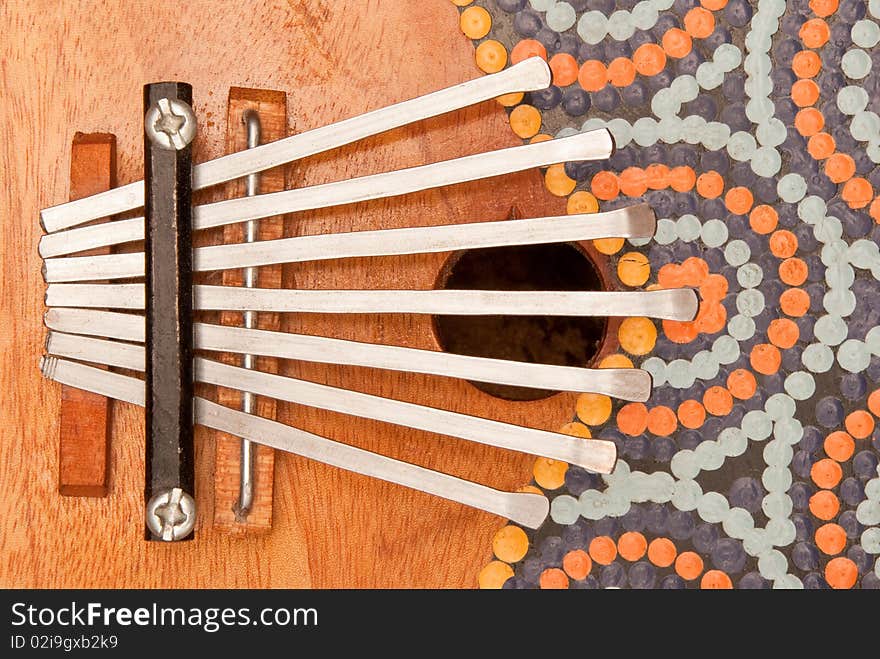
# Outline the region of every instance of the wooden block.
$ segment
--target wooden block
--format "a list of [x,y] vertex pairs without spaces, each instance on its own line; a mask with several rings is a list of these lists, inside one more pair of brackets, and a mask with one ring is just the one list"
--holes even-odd
[[[107,496],[109,473],[109,428],[110,400],[103,396],[62,385],[61,394],[59,452],[59,491],[61,495],[100,497]],[[77,199],[110,189],[115,186],[116,159],[116,140],[114,135],[103,133],[76,133],[72,143],[70,173],[70,200]],[[89,251],[89,255],[109,252],[107,248]]]
[[[272,523],[275,455],[273,449],[257,446],[254,504],[246,520],[237,520],[233,508],[239,497],[240,439],[217,432],[214,468],[214,526],[228,532],[239,533],[270,530]],[[246,129],[241,117],[248,108],[258,111],[261,124],[261,144],[287,136],[287,111],[286,94],[280,92],[232,87],[229,94],[227,121],[227,153],[247,148]],[[259,194],[287,189],[286,166],[263,172],[260,177]],[[285,236],[284,216],[259,220],[258,240],[278,239]],[[280,288],[282,284],[282,265],[262,267],[258,269],[257,286],[264,288]],[[244,222],[223,227],[223,243],[244,242]],[[277,401],[259,396],[257,400],[257,415],[274,419],[277,415]],[[278,331],[282,327],[280,314],[266,313],[258,316],[258,328]],[[219,389],[218,402],[237,409],[241,406],[241,394],[231,390]],[[243,270],[227,270],[222,273],[222,285],[243,286]],[[277,374],[279,367],[277,358],[257,358],[257,369]],[[225,325],[242,326],[242,313],[222,312],[219,321]],[[244,179],[229,184],[229,198],[245,195]],[[242,356],[225,354],[220,357],[226,363],[241,365]]]

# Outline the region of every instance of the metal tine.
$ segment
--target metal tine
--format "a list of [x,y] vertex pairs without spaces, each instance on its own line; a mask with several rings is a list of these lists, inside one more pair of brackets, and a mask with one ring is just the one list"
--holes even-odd
[[[408,372],[412,372],[531,388],[579,392],[598,393],[625,400],[642,402],[648,399],[652,384],[650,373],[637,369],[593,369],[529,363],[327,338],[209,324],[195,323],[194,328],[194,344],[197,349],[244,354],[254,354],[287,359],[358,366]],[[144,350],[142,346],[67,333],[57,329],[68,329],[66,322],[52,322],[46,346],[47,352],[52,355],[136,370],[143,370]],[[132,334],[121,338],[144,341]],[[113,324],[113,318],[108,318],[105,326]],[[112,312],[95,312],[113,316]],[[106,328],[104,332],[120,334]]]
[[[193,207],[193,229],[197,230],[272,216],[396,196],[510,173],[561,162],[606,159],[613,153],[614,145],[610,132],[604,128],[563,138],[507,148],[409,168],[251,197],[244,197]],[[93,247],[112,245],[131,240],[131,235],[143,236],[143,217],[126,221],[123,233],[117,236],[114,222],[107,223],[103,234],[88,232],[87,236]],[[42,246],[51,241],[50,248],[82,242],[82,234],[72,236],[63,231],[43,237]]]
[[[661,319],[685,321],[693,320],[698,310],[698,296],[693,289],[665,289],[649,291],[503,291],[481,290],[382,290],[269,289],[197,285],[193,287],[194,310],[214,310],[317,313],[417,313],[437,315],[517,315],[586,316],[642,316]],[[47,285],[46,306],[121,309],[144,309],[144,284],[61,284]]]
[[[532,529],[539,528],[549,515],[549,501],[542,495],[527,493],[510,493],[327,439],[284,424],[228,408],[199,397],[194,397],[195,423],[274,448],[357,473],[418,490],[501,516]],[[144,384],[141,380],[53,357],[43,357],[40,366],[44,376],[55,381],[142,406],[144,402]]]
[[[492,446],[541,456],[577,465],[598,473],[611,473],[616,461],[616,445],[603,439],[586,441],[572,436],[492,420],[320,384],[308,381],[246,369],[196,357],[194,361],[195,377],[197,381],[335,412],[370,419]],[[88,389],[101,369],[90,369],[83,383],[71,385]],[[42,369],[45,376],[54,379],[51,367]],[[49,357],[59,363],[65,360]]]
[[[534,56],[499,73],[471,80],[457,85],[266,144],[252,150],[234,153],[197,165],[193,169],[193,189],[201,189],[332,149],[402,126],[488,100],[507,93],[534,91],[546,88],[551,82],[549,67],[543,59]],[[109,191],[45,209],[40,214],[41,223],[46,232],[54,232],[97,219],[142,207],[144,203],[144,181],[138,181]]]
[[[397,229],[323,234],[194,248],[193,267],[195,271],[207,271],[329,259],[413,254],[493,247],[579,241],[613,237],[624,238],[648,238],[653,236],[656,228],[655,213],[646,203],[600,213]],[[139,277],[144,275],[144,252],[46,259],[42,270],[47,283],[101,280]],[[67,245],[73,251],[80,251],[76,245]]]

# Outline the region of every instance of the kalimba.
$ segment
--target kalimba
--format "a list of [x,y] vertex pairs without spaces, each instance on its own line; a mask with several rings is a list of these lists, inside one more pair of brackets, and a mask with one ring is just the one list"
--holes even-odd
[[[652,387],[649,373],[636,369],[598,369],[487,358],[257,328],[256,314],[429,314],[435,316],[638,316],[687,321],[695,317],[699,302],[693,289],[640,291],[391,289],[330,290],[255,287],[258,269],[280,264],[361,257],[418,254],[590,240],[604,237],[651,238],[655,227],[654,213],[644,204],[597,214],[480,222],[480,208],[473,208],[474,222],[457,225],[371,230],[257,240],[257,222],[268,217],[402,195],[563,162],[608,159],[615,145],[605,128],[574,136],[307,187],[257,194],[259,172],[504,94],[542,89],[550,84],[550,72],[544,60],[534,57],[498,73],[286,138],[258,144],[258,114],[242,117],[249,129],[248,148],[192,167],[191,154],[197,121],[188,84],[160,83],[145,86],[145,179],[42,211],[41,220],[46,234],[40,242],[46,285],[47,356],[40,362],[43,375],[57,382],[147,407],[145,512],[147,537],[169,541],[190,538],[196,521],[192,422],[242,438],[236,517],[246,519],[253,503],[254,471],[251,441],[499,514],[532,529],[541,525],[549,512],[545,496],[526,492],[507,492],[340,443],[255,414],[254,395],[432,432],[563,461],[603,474],[613,470],[616,452],[613,442],[578,438],[271,373],[256,368],[255,356],[421,373],[524,388],[600,393],[630,401],[646,401]],[[246,196],[193,206],[191,192],[247,177]],[[245,241],[191,248],[190,233],[245,223]],[[196,394],[194,381],[243,393],[242,410]],[[236,270],[245,272],[242,286],[193,283],[194,275]],[[233,312],[244,319],[241,327],[194,318],[199,312]],[[83,255],[87,250],[114,248],[145,239],[145,250]],[[145,214],[96,224],[90,222],[142,208]],[[242,355],[241,365],[217,361],[217,352]]]

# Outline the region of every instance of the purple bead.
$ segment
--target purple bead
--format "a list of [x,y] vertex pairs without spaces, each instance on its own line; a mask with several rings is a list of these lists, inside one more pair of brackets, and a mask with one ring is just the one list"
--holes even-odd
[[665,463],[670,462],[677,450],[675,443],[670,437],[657,437],[651,443],[651,454],[656,462]]
[[730,25],[737,27],[742,27],[748,24],[751,20],[753,12],[751,5],[745,0],[730,0],[724,10],[724,15]]
[[880,577],[878,577],[874,571],[870,571],[862,578],[861,583],[861,588],[864,590],[875,590],[880,589]]
[[[807,511],[810,497],[814,494],[815,489],[811,484],[803,482],[795,482],[789,490],[788,494],[792,501],[793,509],[800,511]],[[757,504],[754,509],[748,508],[751,512],[757,512],[761,507],[761,503],[763,496],[757,500]]]
[[723,44],[730,43],[732,40],[730,32],[724,27],[722,25],[718,24],[710,35],[703,40],[701,45],[705,54],[711,56],[717,47]]
[[660,535],[665,533],[669,514],[664,505],[652,503],[647,506],[644,513],[644,519],[647,530],[656,535]]
[[797,475],[803,478],[809,478],[811,467],[817,459],[811,453],[801,450],[794,453],[792,461],[792,468]]
[[626,586],[627,581],[626,572],[622,565],[616,562],[613,562],[602,569],[599,579],[600,584],[604,588],[614,587],[619,588]]
[[560,565],[565,553],[565,548],[562,538],[558,536],[549,536],[542,541],[539,548],[541,559],[545,565]]
[[600,170],[601,165],[590,161],[576,161],[572,162],[565,162],[564,167],[565,171],[568,176],[580,182],[585,182],[591,180],[594,175]]
[[692,450],[705,439],[701,432],[693,430],[687,430],[678,432],[677,441],[678,448]]
[[534,38],[544,46],[549,56],[551,56],[557,52],[560,45],[561,45],[559,33],[547,27],[544,27],[535,34]]
[[853,539],[859,537],[864,528],[858,521],[856,517],[856,512],[852,510],[847,510],[840,514],[838,518],[838,523],[844,530],[849,539]]
[[645,516],[642,508],[638,504],[633,504],[628,512],[621,517],[620,518],[621,527],[626,531],[642,531],[645,526]]
[[825,272],[826,268],[818,255],[807,255],[804,259],[808,267],[808,273],[807,277],[808,281],[815,282],[824,280]]
[[719,537],[719,533],[716,525],[704,523],[697,526],[691,538],[693,545],[697,552],[704,554],[708,554],[714,549]]
[[674,77],[670,70],[667,68],[655,75],[647,78],[646,80],[651,89],[655,91],[669,87]]
[[803,427],[803,435],[799,443],[799,447],[803,450],[812,453],[816,452],[823,444],[824,440],[824,433],[816,427],[811,425]]
[[806,21],[805,17],[800,14],[790,12],[782,18],[781,25],[782,31],[789,36],[797,38],[799,36],[799,32],[802,26]]
[[698,165],[698,155],[694,148],[687,145],[677,145],[671,148],[669,166],[688,166],[695,169]]
[[854,507],[866,498],[865,496],[863,483],[855,477],[848,477],[842,481],[840,488],[840,498],[848,505]]
[[867,3],[862,0],[842,0],[839,5],[835,15],[839,19],[845,22],[844,25],[848,27],[846,24],[852,24],[864,18],[866,11],[866,7]]
[[813,251],[818,247],[818,243],[815,237],[813,227],[807,224],[803,223],[794,228],[793,232],[798,240],[798,249],[805,251]]
[[609,16],[614,10],[616,5],[615,0],[588,0],[587,7],[591,10],[599,11]]
[[810,543],[804,542],[798,542],[792,550],[791,558],[795,566],[804,571],[815,570],[819,565],[819,554],[817,548]]
[[671,28],[680,28],[681,26],[680,20],[672,13],[667,12],[660,14],[654,26],[651,31],[656,40],[655,43],[659,43],[662,39],[663,35]]
[[581,88],[572,86],[564,92],[562,100],[562,107],[565,113],[571,116],[578,117],[583,115],[590,109],[591,105],[589,94]]
[[862,450],[853,457],[853,474],[862,480],[866,480],[877,477],[877,472],[878,458],[875,452],[868,450]]
[[557,53],[565,53],[577,57],[581,41],[576,35],[567,32],[558,35],[558,42],[556,50]]
[[634,460],[639,460],[643,459],[649,454],[650,448],[650,441],[643,435],[628,438],[623,441],[623,454],[628,457]]
[[809,572],[802,580],[805,589],[831,589],[822,575],[816,572]]
[[689,512],[676,510],[670,513],[667,525],[670,535],[677,540],[684,540],[690,537],[694,530],[695,526],[693,517]]
[[857,566],[859,574],[864,574],[869,568],[873,566],[873,562],[871,559],[862,547],[854,544],[847,552],[847,557]]
[[866,375],[874,382],[880,382],[880,357],[872,356],[870,363],[866,371]]
[[602,89],[591,94],[591,103],[594,108],[609,113],[613,112],[620,105],[620,97],[615,87],[607,83]]
[[844,411],[843,406],[839,399],[833,396],[826,396],[819,401],[815,407],[815,412],[816,420],[824,427],[829,429],[834,428],[842,423],[844,415]]
[[725,76],[721,87],[722,93],[728,100],[733,102],[745,100],[745,75],[737,71],[733,71]]
[[753,187],[753,191],[756,199],[761,203],[768,204],[772,204],[778,201],[777,182],[775,178],[758,178]]
[[635,80],[632,84],[622,88],[619,91],[623,103],[629,107],[637,108],[645,104],[648,99],[648,92],[647,88],[643,82],[639,80]]
[[496,0],[497,6],[503,11],[510,13],[518,12],[523,9],[526,5],[527,0]]
[[739,507],[754,513],[761,509],[761,503],[765,494],[764,490],[759,481],[754,478],[743,476],[733,481],[728,492],[728,498],[732,507]]
[[611,156],[608,162],[611,167],[617,171],[621,171],[636,164],[636,155],[633,148],[629,146],[619,149]]
[[744,575],[739,581],[738,588],[746,590],[766,589],[770,589],[770,582],[762,577],[758,572],[753,571]]
[[792,85],[798,79],[790,68],[784,67],[777,67],[772,70],[770,76],[776,94],[786,96],[790,93]]
[[597,60],[602,61],[604,57],[604,48],[601,44],[593,44],[581,43],[579,46],[577,58],[580,62],[591,60]]
[[794,120],[799,110],[795,103],[789,98],[785,97],[779,97],[774,102],[776,116],[779,120],[788,125],[793,125]]
[[725,123],[730,127],[731,133],[742,131],[746,131],[751,129],[751,123],[745,113],[744,105],[737,101],[726,105],[722,107],[720,118],[721,122]]
[[795,54],[803,50],[802,44],[795,39],[787,38],[777,41],[773,47],[773,51],[778,67],[789,67]]
[[606,517],[594,522],[594,531],[597,536],[612,536],[617,532],[618,526],[618,522],[616,518]]
[[673,9],[679,16],[684,17],[687,12],[691,9],[695,7],[699,4],[698,0],[675,0],[673,4]]
[[603,61],[610,63],[615,59],[622,57],[631,59],[633,51],[631,45],[626,41],[607,40],[604,45],[604,53],[605,57]]
[[814,525],[811,517],[801,514],[793,514],[790,519],[795,526],[796,532],[796,540],[801,541],[811,541],[813,537]]
[[528,557],[522,563],[520,569],[519,578],[527,583],[533,584],[537,584],[544,567],[541,562],[537,557]]
[[638,561],[630,567],[628,574],[628,578],[630,585],[633,589],[650,589],[654,588],[656,581],[656,570],[652,564],[646,561]]
[[660,589],[686,589],[687,587],[684,580],[676,574],[669,574],[660,581]]
[[865,377],[859,373],[847,373],[841,378],[840,389],[844,397],[850,400],[858,400],[864,397],[867,391],[867,383]]
[[541,110],[549,110],[557,106],[560,102],[562,98],[562,93],[559,87],[552,85],[542,90],[538,90],[534,91],[529,94],[531,104]]
[[700,64],[704,62],[705,59],[698,49],[694,48],[685,56],[677,60],[675,64],[676,71],[678,75],[695,75],[696,71]]
[[647,43],[655,43],[655,40],[649,31],[636,30],[632,36],[628,40],[633,50],[636,50],[638,47]]
[[592,540],[594,536],[588,522],[580,517],[575,523],[565,526],[562,530],[562,536],[563,542],[567,550],[580,549],[586,548]]
[[535,36],[543,26],[543,22],[539,14],[529,9],[524,9],[516,14],[513,21],[513,27],[516,32],[523,37],[530,38]]
[[[706,94],[700,94],[692,101],[686,104],[684,115],[697,115],[709,121],[715,120],[717,115],[717,105],[714,98]],[[724,152],[718,151],[714,153],[722,153]]]
[[589,489],[597,489],[601,482],[598,476],[574,465],[570,465],[565,475],[565,487],[571,495],[578,497],[583,492]]
[[724,571],[729,574],[735,574],[741,572],[744,568],[747,561],[747,557],[740,541],[730,538],[721,538],[717,542],[711,552],[712,561],[716,568]]

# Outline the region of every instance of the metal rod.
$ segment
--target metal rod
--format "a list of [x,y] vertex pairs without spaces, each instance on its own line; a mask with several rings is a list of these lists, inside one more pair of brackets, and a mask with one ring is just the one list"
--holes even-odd
[[192,539],[195,522],[193,420],[191,213],[192,142],[196,131],[196,120],[192,110],[192,87],[186,83],[163,82],[144,85],[144,128],[145,208],[147,230],[145,235],[146,281],[141,288],[145,297],[146,321],[146,478],[145,492],[147,539],[170,541]]
[[[654,213],[646,203],[599,213],[410,228],[308,235],[255,242],[198,247],[193,250],[193,271],[208,271],[330,259],[413,254],[496,247],[582,241],[603,238],[650,238],[655,234],[656,222]],[[143,277],[144,260],[142,252],[120,254],[45,259],[43,269],[45,280],[50,283]],[[81,250],[77,244],[68,243],[60,249],[70,249],[70,253]]]
[[[342,146],[398,127],[465,107],[508,93],[534,91],[545,88],[552,82],[547,62],[538,57],[533,57],[496,74],[481,77],[447,88],[263,145],[256,149],[234,153],[196,166],[193,172],[193,187],[198,190]],[[107,216],[138,208],[144,205],[144,186],[142,180],[97,195],[45,209],[41,213],[41,222],[46,232],[53,232]]]
[[[273,421],[245,413],[196,397],[194,401],[194,422],[232,435],[248,437],[251,441],[353,472],[421,491],[501,516],[532,529],[540,527],[549,514],[549,500],[538,494],[504,492],[486,486],[331,440]],[[144,388],[142,380],[52,357],[43,357],[40,366],[44,376],[58,382],[138,405],[144,406]]]
[[[613,152],[615,144],[608,129],[599,129],[567,137],[492,151],[404,169],[256,196],[233,199],[195,207],[193,211],[193,229],[198,230],[266,217],[402,195],[423,190],[472,181],[562,162],[607,159]],[[144,220],[137,218],[125,226],[125,236],[118,238],[111,223],[103,237],[89,232],[90,240],[104,246],[116,244],[144,230],[135,225]],[[59,231],[59,237],[52,239],[65,243],[81,240]]]
[[[696,291],[688,288],[645,291],[508,291],[474,290],[382,290],[248,289],[242,287],[197,285],[193,287],[194,308],[200,310],[216,310],[317,313],[416,313],[438,315],[545,315],[583,317],[596,316],[642,316],[661,319],[688,321],[693,320],[698,310],[699,303]],[[144,309],[144,286],[140,284],[48,284],[45,306],[128,309]]]
[[[381,345],[329,338],[207,324],[194,323],[195,348],[222,352],[249,353],[284,359],[358,366],[427,374],[538,389],[598,393],[625,400],[644,402],[649,398],[652,384],[650,373],[639,369],[595,369],[530,363],[463,355],[395,346]],[[64,312],[79,312],[100,314],[104,317],[99,332],[129,341],[142,341],[143,329],[127,334],[114,329],[116,315],[112,312],[56,309],[47,314],[47,324],[51,329],[47,341],[47,352],[53,355],[135,370],[144,370],[144,351],[143,346],[68,333],[77,331],[77,318],[64,319]],[[62,316],[48,320],[53,312]]]
[[[245,521],[253,505],[255,489],[255,470],[256,448],[250,440],[242,438],[241,443],[239,474],[239,495],[233,510],[238,521]],[[261,127],[259,114],[254,109],[247,109],[242,118],[247,130],[247,148],[252,149],[260,145]],[[254,196],[258,194],[260,177],[259,173],[255,172],[248,175],[246,181],[246,196]],[[258,220],[249,220],[245,226],[245,243],[252,243],[256,242],[258,231]],[[255,396],[250,392],[245,391],[242,395],[242,411],[248,414],[255,414]],[[256,287],[257,273],[256,266],[249,266],[244,269],[244,287],[251,288]],[[256,329],[256,312],[248,310],[244,312],[244,325],[246,329]],[[243,358],[243,366],[247,369],[255,369],[255,359],[252,353],[244,353]]]

